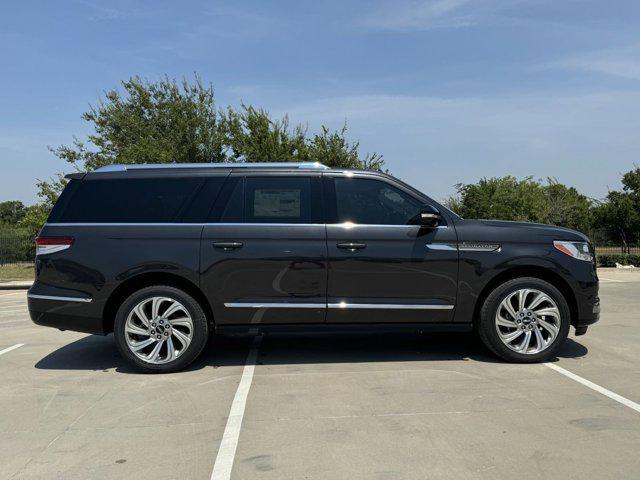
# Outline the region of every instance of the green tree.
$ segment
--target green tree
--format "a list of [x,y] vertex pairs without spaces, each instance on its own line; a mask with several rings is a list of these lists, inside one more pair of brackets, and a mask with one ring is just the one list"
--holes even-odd
[[384,170],[384,161],[381,155],[375,153],[367,154],[362,158],[359,152],[359,142],[349,143],[346,138],[347,126],[345,122],[341,130],[331,132],[327,127],[322,126],[320,133],[313,136],[307,143],[307,156],[309,161],[317,161],[331,167],[338,168],[371,170],[380,171]]
[[530,177],[519,180],[512,176],[497,178],[483,178],[476,184],[456,184],[457,195],[446,202],[452,209],[465,218],[485,218],[521,221],[542,221],[542,213],[545,209],[545,201],[543,188],[541,184]]
[[541,215],[542,222],[574,229],[583,232],[591,232],[593,223],[593,214],[594,204],[593,200],[580,193],[573,187],[568,187],[558,182],[556,179],[550,178],[547,185],[543,186],[546,203],[545,211]]
[[0,202],[0,224],[11,225],[15,225],[24,217],[25,213],[25,208],[24,204],[20,201],[7,201],[3,202]]
[[180,83],[165,77],[154,84],[137,77],[122,82],[123,93],[116,89],[106,92],[105,98],[82,115],[83,120],[92,124],[93,131],[84,142],[75,138],[72,146],[61,146],[51,149],[54,154],[81,171],[90,171],[107,164],[118,163],[128,164],[149,163],[222,162],[226,159],[223,142],[225,137],[219,126],[220,117],[215,107],[213,86],[204,86],[197,76],[193,85],[184,80]]
[[222,114],[222,123],[226,138],[225,139],[229,161],[261,162],[280,162],[307,161],[306,136],[306,130],[301,124],[290,129],[288,117],[278,120],[273,120],[265,110],[242,104],[238,111],[229,106]]
[[[331,131],[323,126],[319,134],[307,137],[307,128],[302,125],[290,127],[288,118],[272,119],[267,111],[243,104],[238,108],[217,109],[212,85],[204,85],[197,76],[192,84],[185,80],[180,82],[166,77],[156,82],[150,82],[135,76],[121,83],[123,88],[108,91],[98,104],[82,115],[83,120],[91,124],[93,131],[83,141],[75,137],[72,144],[50,148],[52,153],[78,171],[90,171],[107,164],[160,163],[189,163],[234,161],[261,162],[319,161],[334,167],[381,170],[385,162],[378,154],[359,156],[359,142],[351,143],[346,139],[346,125],[338,131]],[[38,182],[41,203],[30,212],[25,222],[31,228],[42,224],[65,182],[62,176],[51,180]]]
[[589,232],[592,216],[592,200],[578,192],[575,188],[566,186],[550,178],[545,184],[530,177],[519,180],[511,176],[497,178],[484,178],[475,184],[456,184],[457,194],[446,202],[450,208],[466,218],[480,218],[538,222],[563,226]]
[[595,224],[604,228],[607,236],[611,241],[620,242],[625,246],[640,243],[640,166],[624,174],[622,179],[623,191],[609,191],[606,200],[599,205],[594,211]]

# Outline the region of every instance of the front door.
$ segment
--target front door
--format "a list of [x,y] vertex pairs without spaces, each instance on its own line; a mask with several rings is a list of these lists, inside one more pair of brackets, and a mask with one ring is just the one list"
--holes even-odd
[[320,175],[270,174],[232,174],[223,188],[212,214],[211,222],[204,227],[201,246],[201,286],[211,302],[215,320],[218,324],[309,323],[325,322],[327,269],[325,225],[321,223],[320,201],[321,181]]
[[422,206],[429,201],[390,179],[363,174],[336,175],[324,174],[324,194],[328,212],[327,241],[329,262],[327,323],[387,323],[452,322],[457,289],[458,254],[456,233],[452,223],[443,211],[443,220],[438,228],[427,228],[416,224]]

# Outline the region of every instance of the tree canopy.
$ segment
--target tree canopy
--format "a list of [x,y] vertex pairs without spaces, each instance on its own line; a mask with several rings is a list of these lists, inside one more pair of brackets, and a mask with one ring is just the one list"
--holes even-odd
[[[319,133],[309,135],[304,124],[290,126],[288,116],[274,120],[266,110],[243,104],[238,107],[216,108],[213,85],[205,85],[197,76],[193,82],[165,77],[156,82],[150,82],[139,77],[134,77],[122,82],[121,88],[107,91],[102,99],[82,115],[82,119],[90,124],[93,130],[85,139],[73,138],[72,144],[49,148],[56,157],[66,161],[75,171],[89,171],[110,164],[232,162],[291,162],[318,161],[332,167],[377,170],[384,169],[384,159],[377,153],[361,155],[359,142],[350,142],[347,138],[347,125],[335,131],[321,125]],[[23,221],[24,225],[35,230],[42,224],[65,183],[63,176],[52,179],[38,181],[40,203],[32,209]]]
[[610,191],[605,201],[600,204],[594,211],[594,218],[596,223],[604,228],[609,240],[627,245],[632,244],[640,244],[640,166],[623,175],[622,182],[623,187],[622,191]]
[[300,124],[290,127],[288,118],[273,119],[266,110],[243,104],[238,108],[217,109],[215,101],[213,87],[202,83],[198,77],[190,84],[186,79],[180,82],[166,77],[156,82],[149,82],[136,76],[122,82],[122,89],[114,89],[106,92],[104,98],[81,116],[92,125],[93,131],[84,141],[74,137],[73,145],[63,145],[50,150],[56,155],[81,171],[90,171],[107,164],[158,163],[187,163],[236,161],[261,162],[322,161],[330,166],[356,168],[381,169],[385,163],[378,154],[359,156],[359,142],[351,143],[346,139],[347,127],[333,132],[323,125],[319,134],[308,136],[306,126]]
[[457,195],[448,199],[446,204],[464,218],[486,218],[544,223],[564,226],[582,231],[589,231],[591,223],[593,200],[579,193],[575,188],[566,186],[551,178],[544,183],[529,177],[519,180],[512,176],[496,178],[484,178],[474,184],[456,184]]

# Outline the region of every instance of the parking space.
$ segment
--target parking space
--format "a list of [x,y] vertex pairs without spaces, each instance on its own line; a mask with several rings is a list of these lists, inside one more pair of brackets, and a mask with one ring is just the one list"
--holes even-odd
[[365,479],[640,478],[640,413],[631,407],[640,402],[640,369],[637,362],[640,349],[640,272],[602,271],[603,319],[584,337],[571,337],[554,364],[625,398],[628,406],[544,365],[511,365],[496,360],[469,335],[334,334],[265,336],[258,346],[250,336],[229,336],[219,339],[196,364],[184,372],[168,375],[139,375],[128,369],[116,352],[112,337],[97,337],[34,326],[27,317],[25,292],[0,291],[0,402],[0,478],[80,478],[299,479]]

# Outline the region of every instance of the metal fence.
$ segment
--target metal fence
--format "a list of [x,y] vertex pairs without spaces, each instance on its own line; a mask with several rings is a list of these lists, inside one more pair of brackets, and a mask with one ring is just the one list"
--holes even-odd
[[623,254],[640,255],[640,246],[618,245],[620,246],[595,246],[596,255],[608,255]]
[[10,233],[0,232],[0,265],[11,264],[16,264],[28,262],[33,262],[35,255],[35,245],[33,236],[29,234],[19,233]]

